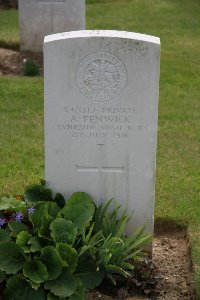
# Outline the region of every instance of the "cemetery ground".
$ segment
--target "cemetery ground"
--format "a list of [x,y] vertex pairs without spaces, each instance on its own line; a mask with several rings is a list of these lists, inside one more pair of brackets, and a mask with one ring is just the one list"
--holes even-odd
[[[187,286],[183,286],[187,280],[192,282],[192,278],[187,278],[187,273],[190,268],[189,262],[185,260],[188,250],[188,241],[191,246],[191,254],[194,271],[197,298],[200,299],[200,190],[199,186],[200,172],[200,159],[199,155],[200,143],[200,137],[199,133],[200,123],[199,113],[200,105],[199,87],[200,83],[200,57],[199,53],[200,31],[200,6],[198,0],[167,0],[151,0],[147,1],[125,0],[117,1],[89,0],[87,6],[87,29],[115,29],[139,32],[161,37],[162,48],[161,57],[161,69],[158,140],[155,220],[156,226],[156,235],[160,239],[155,241],[155,251],[161,250],[156,258],[164,278],[160,281],[164,284],[160,289],[163,293],[168,292],[173,285],[179,294],[172,294],[168,297],[164,294],[160,294],[161,299],[191,299],[192,296],[188,294]],[[1,155],[0,182],[0,195],[22,194],[25,186],[36,182],[43,177],[44,171],[43,142],[43,77],[31,78],[14,76],[0,76],[0,91],[1,137],[0,141]],[[21,65],[24,57],[15,52],[10,53],[9,50],[16,51],[19,47],[19,35],[17,15],[17,10],[0,10],[0,46],[5,49],[0,51],[0,72],[4,73],[7,65],[9,70],[6,74],[21,75]],[[171,276],[164,275],[169,265],[176,270],[170,268]],[[180,276],[187,279],[183,284],[179,278],[174,284],[175,279]],[[184,269],[179,269],[181,265]],[[11,70],[20,70],[16,72]]]

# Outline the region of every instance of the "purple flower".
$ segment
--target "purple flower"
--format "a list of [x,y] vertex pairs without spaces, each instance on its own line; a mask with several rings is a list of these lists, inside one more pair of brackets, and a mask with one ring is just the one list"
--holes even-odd
[[19,212],[16,212],[15,217],[15,221],[17,222],[21,222],[23,218],[23,213]]
[[1,218],[0,219],[0,228],[3,227],[4,224],[6,224],[6,220]]
[[35,212],[35,208],[31,207],[32,208],[28,208],[28,213],[31,214]]

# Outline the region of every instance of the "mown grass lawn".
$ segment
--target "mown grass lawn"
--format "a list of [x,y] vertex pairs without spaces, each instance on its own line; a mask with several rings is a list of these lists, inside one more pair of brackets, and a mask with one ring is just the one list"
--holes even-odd
[[8,47],[14,48],[14,49],[19,47],[19,38],[18,19],[18,15],[16,11],[17,10],[0,10],[0,47]]
[[40,78],[22,78],[0,77],[0,84],[0,159],[1,163],[0,174],[0,195],[11,194],[17,194],[22,193],[24,186],[34,182],[38,182],[38,179],[43,178],[44,161],[43,154],[43,80]]
[[[192,246],[192,253],[198,297],[200,298],[200,95],[199,91],[200,81],[200,0],[110,0],[88,0],[87,7],[87,29],[113,29],[133,31],[159,36],[162,43],[159,118],[157,168],[156,203],[155,213],[156,218],[172,219],[188,225]],[[36,182],[43,177],[44,169],[43,146],[43,79],[0,77],[0,145],[1,149],[0,156],[1,163],[0,174],[0,195],[22,193],[25,185]],[[17,13],[14,11],[0,12],[0,44],[13,45],[20,42],[17,24]]]

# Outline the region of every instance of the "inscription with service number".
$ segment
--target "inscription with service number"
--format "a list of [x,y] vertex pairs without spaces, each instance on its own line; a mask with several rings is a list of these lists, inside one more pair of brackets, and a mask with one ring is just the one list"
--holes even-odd
[[74,138],[105,138],[107,137],[115,139],[127,139],[131,133],[139,131],[140,133],[143,129],[142,123],[138,123],[136,108],[132,107],[95,107],[97,106],[92,107],[72,106],[74,107],[65,106],[62,113],[64,122],[57,124],[57,128],[59,132],[63,132],[69,135]]

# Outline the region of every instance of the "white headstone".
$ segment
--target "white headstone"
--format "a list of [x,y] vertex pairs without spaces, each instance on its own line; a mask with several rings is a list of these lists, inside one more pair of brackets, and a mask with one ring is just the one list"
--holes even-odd
[[43,41],[45,36],[51,34],[66,31],[78,30],[85,29],[85,0],[19,0],[19,15],[20,35],[21,39],[20,46],[22,51],[43,52]]
[[110,31],[78,31],[46,36],[44,49],[45,55],[45,165],[46,181],[54,191],[62,193],[68,198],[73,192],[80,191],[88,192],[97,203],[113,198],[130,212],[135,211],[127,233],[132,232],[133,228],[146,224],[148,231],[153,232],[155,172],[159,75],[160,38],[130,32]]

